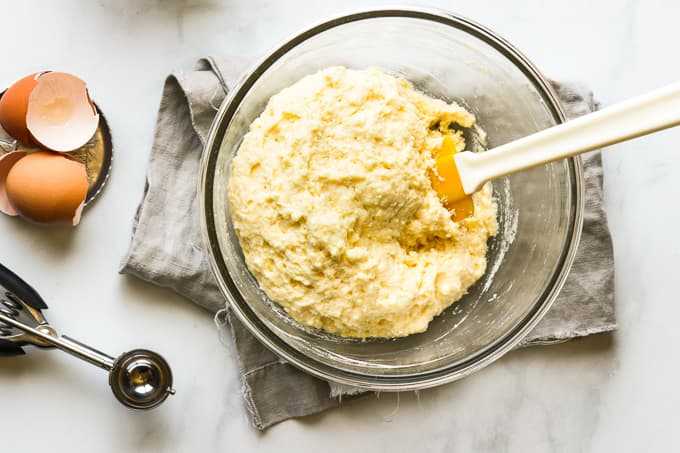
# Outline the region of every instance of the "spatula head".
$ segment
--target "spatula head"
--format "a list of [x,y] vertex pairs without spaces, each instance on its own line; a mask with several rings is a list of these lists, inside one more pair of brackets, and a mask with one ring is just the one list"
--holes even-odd
[[453,220],[457,222],[474,214],[474,204],[471,196],[466,194],[458,171],[454,157],[456,151],[450,136],[445,136],[442,141],[441,149],[435,159],[435,165],[433,170],[430,174],[431,185],[439,196],[446,208],[453,212]]

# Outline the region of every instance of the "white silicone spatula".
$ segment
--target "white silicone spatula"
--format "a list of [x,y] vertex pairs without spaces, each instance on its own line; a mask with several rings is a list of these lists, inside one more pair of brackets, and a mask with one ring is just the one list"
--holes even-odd
[[680,124],[680,81],[668,86],[631,99],[514,141],[482,153],[475,153],[467,151],[437,158],[437,174],[432,177],[433,186],[438,193],[447,203],[451,204],[463,199],[481,188],[484,182],[533,167],[648,134]]

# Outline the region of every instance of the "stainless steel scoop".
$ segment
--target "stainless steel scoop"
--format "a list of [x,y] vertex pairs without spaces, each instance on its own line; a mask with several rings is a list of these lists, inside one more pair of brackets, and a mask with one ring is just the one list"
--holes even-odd
[[143,349],[136,349],[122,354],[116,358],[110,356],[65,335],[61,335],[43,318],[42,311],[48,307],[35,290],[13,273],[0,264],[0,356],[25,354],[21,346],[32,345],[43,348],[57,348],[74,356],[80,358],[109,372],[109,384],[115,396],[122,404],[135,409],[150,409],[159,405],[171,394],[175,393],[172,384],[173,379],[171,370],[165,359],[155,352]]

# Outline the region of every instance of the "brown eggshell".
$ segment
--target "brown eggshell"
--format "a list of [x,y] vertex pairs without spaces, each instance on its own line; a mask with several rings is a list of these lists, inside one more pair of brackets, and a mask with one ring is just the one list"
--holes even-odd
[[49,72],[40,76],[36,85],[30,94],[26,116],[26,126],[33,140],[45,148],[55,151],[64,152],[72,151],[83,146],[92,138],[96,131],[99,123],[99,116],[89,96],[85,83],[77,77],[67,73],[59,72]]
[[33,143],[28,130],[26,122],[26,118],[30,94],[38,83],[38,79],[44,72],[32,74],[21,79],[7,89],[0,99],[0,124],[10,135],[21,143],[29,145]]
[[14,151],[0,157],[0,211],[11,216],[16,216],[17,212],[11,204],[7,195],[6,186],[6,180],[10,170],[17,161],[26,155],[26,152],[22,151]]
[[58,225],[77,225],[80,219],[80,215],[87,194],[88,184],[85,166],[81,163],[63,154],[46,151],[40,151],[28,155],[16,162],[9,171],[6,182],[6,190],[8,199],[18,214],[35,223]]

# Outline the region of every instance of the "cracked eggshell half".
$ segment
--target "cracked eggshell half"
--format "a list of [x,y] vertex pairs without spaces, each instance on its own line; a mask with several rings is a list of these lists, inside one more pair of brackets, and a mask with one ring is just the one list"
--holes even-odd
[[27,154],[25,151],[16,151],[5,154],[0,158],[0,211],[11,216],[16,216],[17,212],[11,204],[7,195],[6,184],[7,177],[11,169],[16,162]]
[[80,79],[70,74],[59,72],[50,72],[42,74],[39,78],[29,97],[26,118],[27,128],[33,140],[42,146],[53,151],[65,152],[72,151],[84,145],[92,138],[96,131],[99,123],[99,116],[93,102],[90,98],[85,83]]
[[24,144],[28,145],[33,144],[27,127],[26,120],[29,98],[33,90],[38,83],[38,79],[44,73],[35,73],[21,79],[8,88],[4,93],[0,99],[0,125],[15,139]]
[[83,164],[67,155],[48,151],[38,151],[27,155],[14,163],[8,173],[5,184],[7,198],[10,204],[19,215],[35,223],[55,225],[65,225],[74,226],[79,223],[88,188],[88,183],[86,170]]

